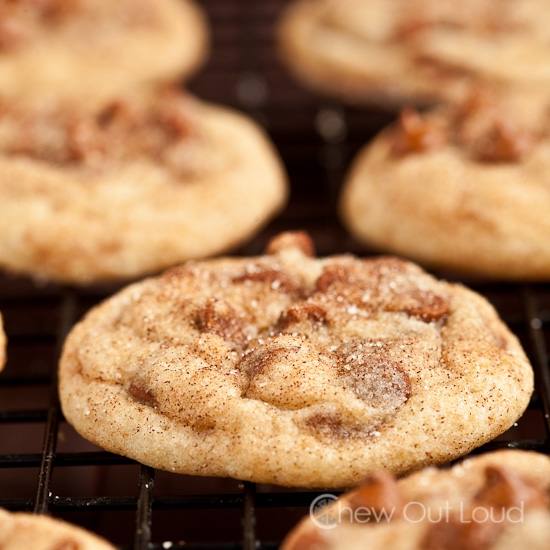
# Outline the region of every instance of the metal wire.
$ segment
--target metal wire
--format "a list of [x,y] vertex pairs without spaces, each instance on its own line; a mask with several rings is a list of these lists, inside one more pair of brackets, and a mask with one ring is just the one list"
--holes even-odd
[[[39,513],[55,513],[78,511],[115,511],[132,510],[137,514],[133,545],[122,546],[136,550],[158,550],[167,548],[152,538],[154,511],[169,510],[206,510],[212,512],[225,509],[241,509],[243,525],[242,541],[230,541],[218,543],[189,543],[171,545],[173,549],[215,550],[275,548],[278,541],[259,541],[257,535],[257,509],[272,509],[308,506],[318,492],[303,492],[257,493],[255,483],[242,483],[242,493],[204,495],[154,496],[154,470],[141,466],[138,479],[139,493],[136,497],[59,497],[51,494],[52,470],[75,466],[92,465],[99,466],[133,464],[131,460],[104,452],[55,453],[56,441],[61,420],[57,395],[55,391],[57,382],[54,367],[50,386],[51,396],[48,410],[4,411],[0,416],[0,424],[15,423],[23,426],[28,423],[41,422],[45,424],[44,441],[42,453],[0,454],[0,468],[13,468],[40,467],[36,499],[12,497],[6,498],[0,492],[0,506],[15,510],[34,510]],[[539,297],[550,294],[550,285],[506,285],[505,294],[516,301],[519,292],[523,312],[512,311],[508,319],[518,334],[528,333],[527,348],[536,372],[537,393],[531,402],[529,409],[541,415],[544,420],[545,432],[543,437],[536,439],[524,439],[502,440],[489,443],[476,452],[508,447],[550,452],[549,433],[550,381],[546,343],[549,339],[548,311],[540,312]],[[72,289],[61,293],[59,306],[64,314],[60,316],[56,357],[65,334],[75,319],[77,296]]]
[[68,289],[64,294],[61,304],[61,314],[55,351],[54,366],[51,372],[50,399],[46,422],[44,440],[34,512],[44,514],[48,512],[49,504],[49,498],[52,494],[50,489],[52,473],[54,465],[54,456],[61,412],[57,388],[57,370],[56,365],[61,354],[63,343],[75,320],[75,293]]
[[243,502],[243,550],[256,550],[256,527],[255,504],[256,484],[244,481],[243,486],[244,497]]
[[136,524],[136,533],[134,546],[134,550],[148,550],[151,540],[152,508],[153,501],[154,471],[151,467],[141,466],[139,479],[140,493],[137,503]]
[[[550,439],[550,374],[548,356],[545,344],[543,332],[543,323],[537,305],[536,293],[533,287],[525,286],[522,290],[525,312],[529,329],[530,342],[533,350],[533,364],[534,368],[543,408],[545,425],[546,429],[547,443]],[[550,451],[550,449],[547,444],[546,451]]]

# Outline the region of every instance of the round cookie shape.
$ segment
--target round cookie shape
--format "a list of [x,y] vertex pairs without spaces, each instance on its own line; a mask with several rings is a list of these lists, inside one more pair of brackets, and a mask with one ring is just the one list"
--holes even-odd
[[550,85],[550,40],[548,33],[550,6],[549,1],[523,0],[498,2],[493,0],[468,0],[461,2],[433,0],[296,0],[286,9],[281,19],[279,37],[282,58],[296,79],[309,88],[354,104],[379,104],[391,107],[409,103],[422,104],[443,100],[456,101],[480,82],[490,85],[499,90],[540,89],[548,90]]
[[77,99],[88,105],[102,103],[117,95],[127,93],[137,86],[152,86],[189,76],[203,62],[207,49],[207,24],[201,9],[191,0],[76,0],[18,0],[14,2],[4,2],[0,8],[0,97],[12,99],[42,97]]
[[274,238],[264,256],[192,262],[128,287],[89,312],[67,337],[59,367],[59,390],[64,416],[83,437],[106,449],[160,469],[194,475],[220,476],[290,486],[349,487],[383,466],[399,474],[424,465],[449,461],[492,439],[512,425],[527,406],[533,385],[533,372],[519,344],[484,298],[461,286],[438,281],[413,264],[393,258],[360,259],[346,255],[318,259],[311,256],[312,243],[304,233],[287,233]]
[[353,234],[375,248],[402,255],[427,266],[499,279],[520,280],[548,280],[550,276],[550,252],[547,245],[550,232],[550,186],[547,176],[550,166],[550,119],[538,102],[530,102],[521,97],[504,99],[478,92],[457,107],[437,110],[421,115],[409,109],[403,111],[398,122],[381,133],[358,154],[345,180],[340,203],[341,218]]
[[3,329],[3,320],[0,312],[0,371],[4,368],[6,360],[6,351],[7,339]]
[[547,547],[550,534],[550,459],[545,455],[530,451],[504,450],[485,454],[465,460],[448,469],[429,468],[399,480],[383,470],[370,475],[358,488],[329,500],[325,509],[313,504],[311,516],[304,519],[288,534],[280,550],[329,550],[336,548],[343,550],[381,549],[411,550],[420,549],[441,550],[457,550],[467,548],[478,550],[511,550],[519,546],[542,550]]
[[186,260],[215,254],[245,241],[283,206],[287,195],[286,175],[276,152],[262,130],[245,116],[225,108],[201,102],[175,89],[167,89],[151,95],[140,94],[115,101],[91,114],[69,104],[9,104],[0,113],[0,266],[8,270],[50,280],[79,284],[130,278],[159,270]]
[[42,515],[36,515],[21,512],[13,513],[6,510],[0,509],[0,545],[3,550],[18,550],[22,549],[31,550],[115,550],[115,547],[102,538],[79,527],[58,519]]

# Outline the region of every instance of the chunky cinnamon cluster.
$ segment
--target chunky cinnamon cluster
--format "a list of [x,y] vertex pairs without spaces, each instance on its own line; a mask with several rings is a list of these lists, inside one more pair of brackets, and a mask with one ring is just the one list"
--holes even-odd
[[186,158],[184,147],[186,141],[194,132],[191,102],[182,94],[174,90],[166,90],[154,102],[148,103],[126,100],[115,101],[96,114],[86,113],[64,105],[37,109],[10,105],[0,106],[0,151],[7,155],[28,157],[59,165],[83,165],[95,167],[105,166],[113,162],[144,158],[163,164],[176,173],[185,170]]
[[393,135],[391,153],[396,156],[401,156],[438,149],[450,144],[465,150],[469,156],[479,162],[492,163],[509,163],[518,162],[531,151],[537,140],[536,132],[527,130],[515,122],[498,103],[492,101],[483,94],[474,94],[461,107],[444,117],[436,115],[422,115],[408,107],[402,111]]

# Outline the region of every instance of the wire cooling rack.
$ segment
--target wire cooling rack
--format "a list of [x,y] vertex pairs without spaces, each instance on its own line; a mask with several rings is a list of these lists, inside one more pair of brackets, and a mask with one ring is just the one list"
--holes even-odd
[[[65,422],[60,411],[56,387],[56,366],[62,343],[71,326],[92,306],[120,288],[111,286],[76,289],[53,285],[41,286],[22,278],[0,276],[0,310],[4,315],[9,340],[7,369],[0,376],[0,507],[46,513],[72,521],[104,536],[123,549],[249,550],[277,548],[284,535],[306,511],[317,492],[290,490],[238,481],[188,477],[154,470],[97,448],[81,439]],[[207,0],[201,2],[209,15],[213,31],[212,59],[189,89],[203,98],[240,108],[258,120],[270,134],[285,161],[292,183],[292,196],[285,211],[239,252],[244,255],[260,253],[270,237],[285,229],[307,229],[313,237],[320,255],[348,252],[365,254],[369,252],[347,235],[336,216],[335,205],[342,178],[351,156],[375,133],[393,119],[394,113],[372,110],[356,110],[328,102],[298,88],[278,65],[272,25],[285,1]],[[550,382],[548,349],[550,345],[550,285],[523,285],[471,281],[464,281],[487,297],[523,344],[536,370],[536,390],[528,409],[516,426],[478,451],[509,447],[550,452]]]

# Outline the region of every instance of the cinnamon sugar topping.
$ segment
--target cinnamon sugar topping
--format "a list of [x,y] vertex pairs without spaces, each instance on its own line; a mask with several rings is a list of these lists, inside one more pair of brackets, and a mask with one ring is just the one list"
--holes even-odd
[[327,312],[323,307],[315,304],[305,302],[301,302],[285,310],[281,315],[277,324],[277,328],[284,331],[302,323],[321,324],[326,322]]
[[[179,418],[184,414],[188,424],[200,430],[212,425],[210,409],[220,407],[218,402],[210,401],[199,379],[212,377],[214,387],[221,387],[236,399],[259,401],[276,410],[292,413],[292,421],[296,427],[318,439],[340,444],[350,439],[376,437],[377,430],[389,422],[413,394],[411,377],[403,365],[409,363],[414,349],[405,333],[392,340],[374,339],[349,327],[385,326],[394,322],[410,327],[421,346],[425,345],[418,334],[437,340],[448,308],[447,296],[436,291],[421,270],[399,260],[386,258],[364,261],[345,256],[328,261],[311,259],[298,248],[301,258],[296,258],[295,235],[280,235],[275,256],[231,261],[213,270],[206,262],[172,270],[159,279],[161,294],[141,294],[137,303],[120,322],[138,332],[140,338],[149,341],[185,344],[185,353],[192,358],[181,375],[188,377],[197,406],[181,410],[182,402],[191,398],[190,394],[175,396],[168,391],[173,378],[161,364],[159,377],[147,377],[147,383],[135,380],[129,389],[130,395],[139,401],[161,409],[166,414]],[[179,348],[174,348],[177,362],[181,360]],[[292,268],[298,260],[304,271]],[[144,316],[132,319],[140,310]]]
[[[316,413],[309,416],[304,423],[304,427],[310,431],[315,437],[332,440],[356,438],[365,435],[365,428],[358,423],[338,413],[322,412]],[[374,428],[369,426],[370,429]]]
[[329,292],[332,287],[347,286],[352,282],[352,274],[348,266],[340,264],[326,266],[321,275],[317,280],[315,286],[315,290],[318,292],[325,293]]
[[257,282],[270,284],[272,289],[276,290],[280,289],[289,292],[293,293],[299,290],[297,286],[285,273],[273,268],[259,265],[260,266],[252,266],[241,275],[236,276],[232,280],[233,283],[243,283],[247,284]]
[[226,302],[214,299],[208,299],[205,306],[200,311],[198,317],[198,328],[203,332],[207,332],[216,334],[220,336],[234,348],[241,348],[246,340],[246,336],[243,332],[243,322],[232,307]]
[[388,311],[403,311],[411,315],[418,316],[427,322],[440,319],[448,312],[448,303],[440,296],[430,291],[426,291],[418,289],[415,289],[405,294],[398,294],[393,301],[388,302]]
[[162,165],[177,175],[185,172],[188,168],[185,148],[189,142],[195,142],[197,138],[192,101],[176,90],[167,90],[149,104],[141,103],[131,100],[113,102],[95,115],[81,112],[68,105],[43,108],[36,108],[13,105],[3,105],[0,111],[0,153],[13,156],[24,156],[54,164],[70,166],[84,166],[98,168],[110,163],[129,161],[141,157]]

